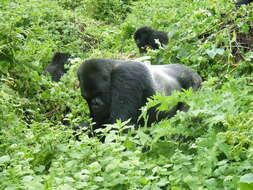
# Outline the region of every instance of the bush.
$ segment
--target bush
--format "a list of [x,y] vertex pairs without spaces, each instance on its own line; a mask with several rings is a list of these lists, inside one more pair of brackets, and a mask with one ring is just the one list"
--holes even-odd
[[93,18],[109,22],[118,22],[125,18],[128,13],[129,13],[131,9],[131,5],[133,1],[134,0],[97,0],[94,4],[94,1],[92,0],[87,0],[87,10]]
[[[148,189],[194,190],[199,189],[211,190],[236,189],[245,190],[252,189],[253,181],[253,123],[252,62],[253,58],[251,42],[252,20],[252,6],[245,6],[235,10],[232,0],[184,0],[180,1],[170,0],[130,0],[126,1],[114,0],[72,0],[22,0],[16,1],[4,0],[0,5],[0,189],[60,189],[102,189],[106,190],[117,189],[127,190]],[[201,89],[194,93],[190,90],[174,94],[169,97],[158,95],[154,96],[142,111],[144,117],[148,106],[160,104],[159,110],[163,110],[178,102],[184,102],[190,106],[189,112],[178,112],[175,117],[132,131],[128,135],[120,133],[125,128],[134,128],[125,122],[118,121],[103,130],[106,134],[105,143],[101,143],[97,138],[88,138],[86,133],[80,134],[80,141],[74,140],[72,127],[89,120],[88,107],[80,94],[80,90],[77,86],[76,72],[83,59],[99,57],[122,59],[135,59],[140,55],[132,37],[135,29],[144,25],[169,32],[169,43],[165,48],[148,52],[151,57],[152,64],[160,64],[181,63],[189,66],[198,71],[205,80]],[[55,51],[68,52],[74,57],[81,57],[81,59],[71,63],[69,70],[58,83],[52,82],[48,76],[41,74]],[[120,129],[107,132],[111,127]]]

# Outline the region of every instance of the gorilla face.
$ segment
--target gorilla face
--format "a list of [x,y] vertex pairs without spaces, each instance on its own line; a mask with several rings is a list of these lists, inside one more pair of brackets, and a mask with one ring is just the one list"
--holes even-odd
[[109,117],[109,113],[111,102],[111,94],[110,77],[109,73],[105,72],[102,70],[91,65],[89,66],[84,63],[83,67],[80,67],[78,71],[78,78],[80,82],[81,92],[82,97],[86,100],[89,106],[90,111],[91,115],[95,122],[99,122],[99,123]]

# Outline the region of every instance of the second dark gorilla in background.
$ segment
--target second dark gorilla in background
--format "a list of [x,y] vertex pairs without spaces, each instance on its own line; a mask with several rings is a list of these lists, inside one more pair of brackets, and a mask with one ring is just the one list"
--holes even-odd
[[244,4],[248,4],[252,2],[253,2],[253,0],[237,0],[236,5],[236,6],[240,6]]
[[[202,80],[200,76],[190,68],[186,66],[177,64],[161,65],[146,65],[143,63],[131,61],[127,61],[104,59],[90,59],[83,63],[78,70],[78,78],[80,82],[81,93],[83,97],[87,102],[89,107],[91,117],[95,123],[94,129],[103,128],[103,124],[112,124],[118,119],[124,121],[130,118],[131,120],[130,124],[141,124],[137,122],[140,113],[140,108],[146,104],[147,98],[158,92],[169,96],[175,90],[189,89],[191,86],[195,91],[200,87]],[[163,120],[161,119],[172,117],[177,111],[183,109],[179,104],[171,110],[157,115],[156,109],[150,109],[148,113],[149,117],[148,125],[153,122]]]
[[70,54],[66,53],[62,53],[56,52],[58,53],[55,53],[50,64],[46,67],[45,71],[47,71],[51,76],[53,81],[58,82],[59,82],[60,78],[67,72],[67,70],[64,66],[68,64],[69,64],[68,59],[70,58]]
[[147,48],[156,49],[160,48],[159,47],[159,43],[158,43],[154,40],[158,39],[161,45],[166,45],[168,42],[168,34],[167,32],[159,31],[153,29],[149,27],[145,26],[146,27],[142,27],[136,30],[134,34],[134,39],[138,48],[140,53],[145,53],[147,50]]

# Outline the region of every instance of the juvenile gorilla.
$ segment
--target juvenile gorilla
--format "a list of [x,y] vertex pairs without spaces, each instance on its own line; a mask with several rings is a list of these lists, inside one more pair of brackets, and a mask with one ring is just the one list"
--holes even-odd
[[59,82],[60,79],[67,71],[66,67],[65,69],[64,66],[65,64],[69,64],[68,59],[70,56],[69,54],[65,53],[61,53],[57,52],[59,53],[55,53],[52,59],[51,64],[48,65],[45,70],[46,71],[51,75],[53,81],[58,82]]
[[[124,121],[131,118],[131,124],[141,124],[136,122],[140,113],[140,108],[146,104],[147,98],[159,92],[165,95],[171,95],[172,91],[175,90],[189,89],[191,86],[195,91],[200,87],[202,80],[200,76],[190,68],[183,65],[176,64],[164,65],[146,65],[143,63],[131,61],[125,61],[105,59],[90,59],[83,63],[78,70],[78,78],[80,82],[81,94],[83,98],[87,101],[89,108],[91,117],[95,123],[94,129],[103,128],[103,124],[112,124],[118,119]],[[156,117],[156,109],[149,109],[149,119],[148,124],[162,119],[171,117],[175,114],[177,110],[181,110],[181,106],[176,106],[175,108]]]
[[136,30],[134,34],[134,39],[138,48],[140,53],[145,53],[147,48],[156,49],[160,48],[159,47],[159,45],[155,40],[155,39],[159,40],[160,44],[162,45],[166,45],[168,42],[168,33],[166,32],[158,31],[146,26],[144,27],[142,27]]
[[253,0],[237,0],[236,5],[237,6],[239,7],[240,6],[244,4],[248,4],[252,2],[253,2]]

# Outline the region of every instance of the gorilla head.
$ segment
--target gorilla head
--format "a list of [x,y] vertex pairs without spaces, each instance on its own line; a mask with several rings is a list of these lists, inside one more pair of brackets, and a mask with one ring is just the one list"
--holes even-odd
[[166,45],[168,42],[168,33],[166,32],[158,31],[153,29],[149,27],[142,27],[138,29],[137,29],[134,34],[134,39],[138,48],[140,53],[143,53],[147,51],[146,49],[149,48],[153,49],[157,49],[159,48],[159,44],[156,41],[156,39],[159,40],[160,44],[162,45]]
[[236,5],[237,6],[239,7],[240,6],[244,4],[248,4],[252,2],[253,2],[253,0],[237,0]]
[[50,64],[46,67],[45,71],[47,71],[51,76],[53,81],[58,82],[63,75],[67,72],[67,69],[65,68],[64,67],[65,64],[69,64],[68,59],[70,56],[69,54],[65,53],[61,53],[57,52],[59,53],[55,53]]
[[93,60],[86,61],[86,62],[82,64],[78,70],[78,77],[80,84],[82,97],[87,101],[90,110],[91,116],[93,119],[97,124],[102,122],[106,120],[109,116],[109,112],[111,103],[111,76],[112,68],[110,64],[104,63],[100,60],[93,59]]
[[[159,92],[165,95],[171,95],[172,91],[192,88],[193,90],[197,90],[200,86],[202,80],[200,76],[190,68],[183,65],[176,64],[164,65],[146,65],[139,62],[102,59],[90,59],[83,63],[78,70],[78,78],[80,82],[80,87],[83,98],[87,101],[93,121],[96,122],[94,129],[101,128],[105,124],[112,124],[118,119],[124,121],[130,118],[131,119],[130,124],[138,124],[138,117],[140,114],[140,108],[146,104],[147,98]],[[157,117],[156,109],[149,110],[149,119],[148,124],[166,118],[172,117],[180,108],[177,105],[175,108]]]

